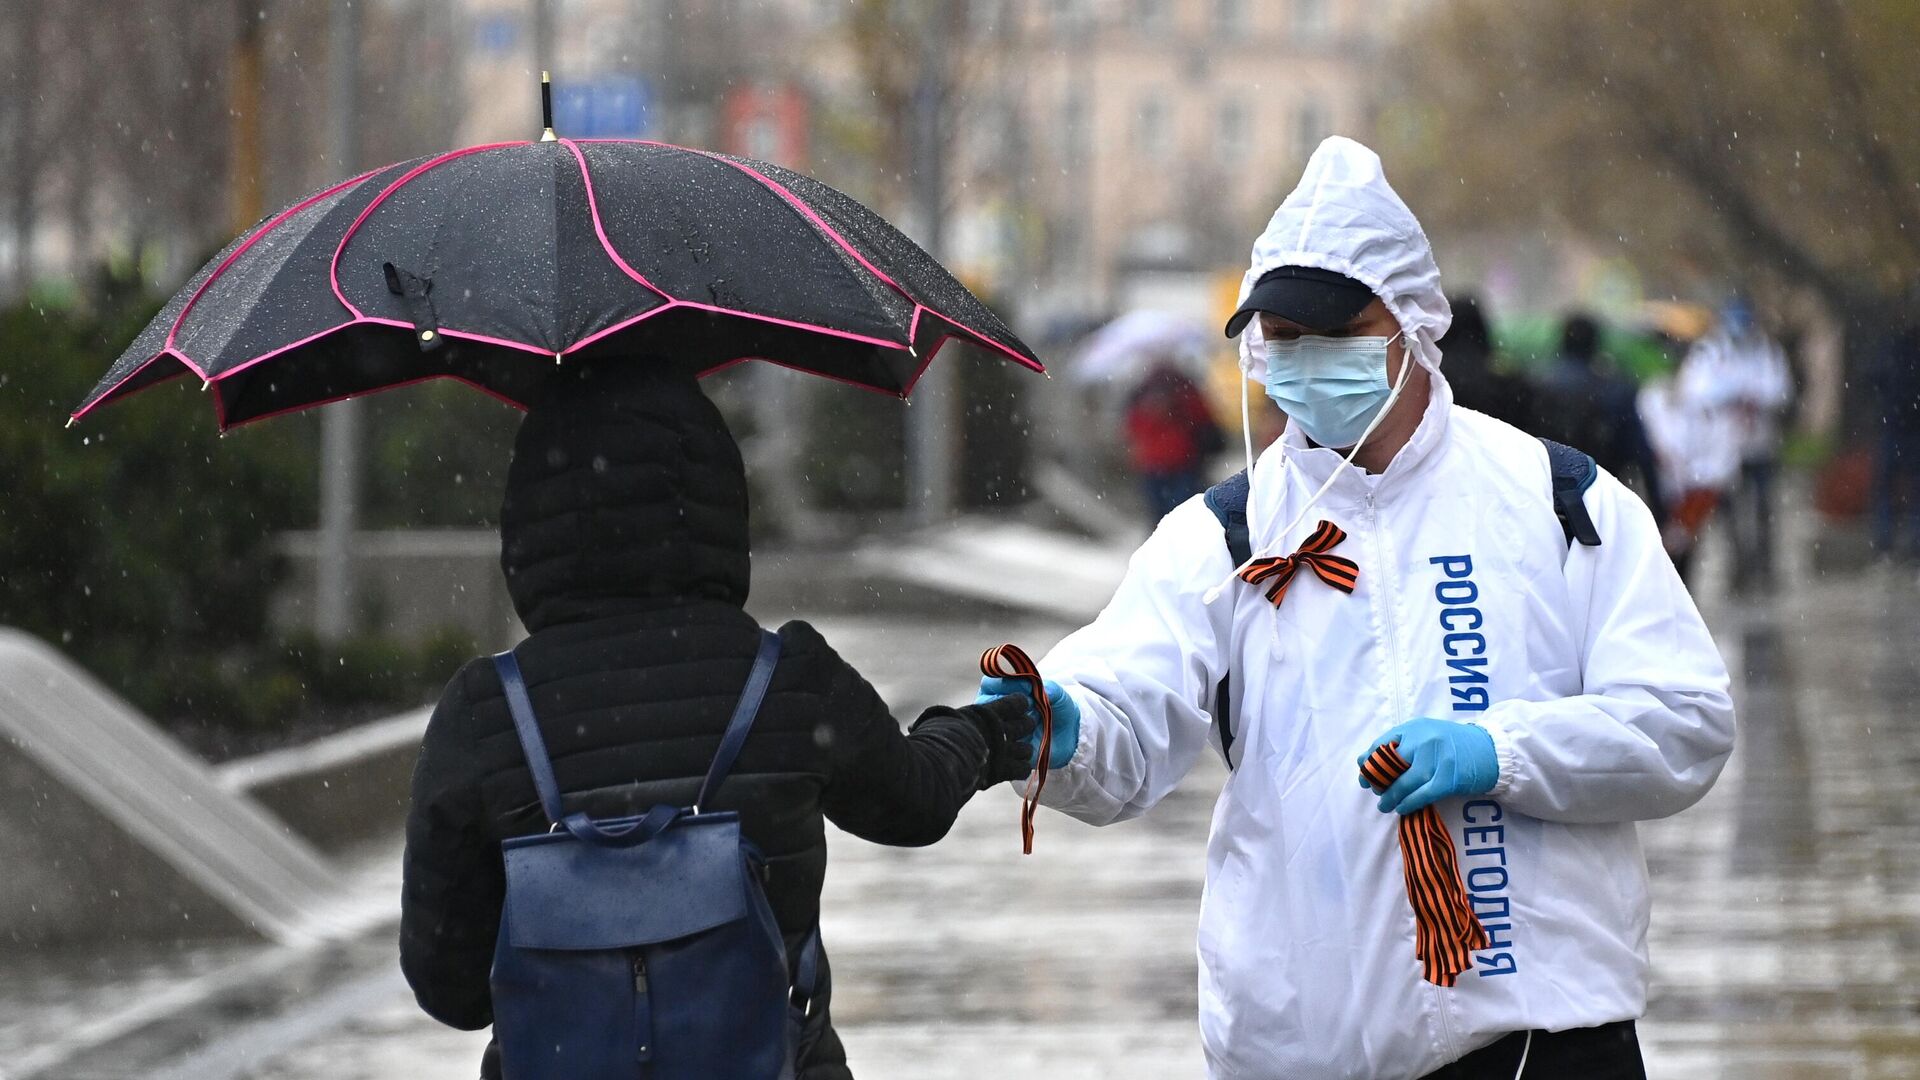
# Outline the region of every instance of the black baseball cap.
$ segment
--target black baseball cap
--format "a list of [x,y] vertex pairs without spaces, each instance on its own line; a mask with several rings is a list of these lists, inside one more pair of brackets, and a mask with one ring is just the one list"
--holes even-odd
[[1283,266],[1267,271],[1258,279],[1245,301],[1226,323],[1226,337],[1237,337],[1256,314],[1269,313],[1289,320],[1312,330],[1325,330],[1343,327],[1372,301],[1374,294],[1368,287],[1349,277],[1321,268],[1298,266]]

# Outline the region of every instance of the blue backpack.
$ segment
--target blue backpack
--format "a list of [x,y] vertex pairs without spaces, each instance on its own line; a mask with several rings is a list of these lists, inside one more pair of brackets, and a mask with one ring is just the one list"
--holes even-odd
[[562,810],[558,786],[514,654],[508,651],[493,657],[542,806],[552,825],[547,833],[503,841],[506,889],[491,978],[495,1033],[505,1076],[513,1080],[772,1080],[790,1077],[819,961],[817,927],[790,972],[783,940],[762,887],[765,860],[741,832],[737,814],[709,809],[751,729],[780,653],[778,635],[763,630],[761,646],[747,683],[693,807],[657,806],[644,816],[598,820]]

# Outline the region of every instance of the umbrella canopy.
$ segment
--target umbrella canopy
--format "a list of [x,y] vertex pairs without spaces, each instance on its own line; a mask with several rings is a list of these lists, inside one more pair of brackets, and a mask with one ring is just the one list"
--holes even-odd
[[643,140],[557,140],[480,145],[390,166],[332,186],[273,215],[211,259],[142,332],[72,415],[189,372],[213,390],[221,429],[293,410],[431,378],[455,378],[524,407],[555,361],[605,354],[684,366],[702,375],[747,359],[762,359],[905,397],[942,343],[958,337],[1039,371],[1039,359],[992,312],[919,247],[857,201],[811,178],[762,162]]
[[1165,311],[1142,309],[1119,316],[1090,335],[1079,351],[1069,372],[1074,382],[1095,384],[1104,383],[1123,388],[1145,377],[1158,363],[1169,363],[1194,376],[1204,373],[1210,353],[1217,351],[1222,340],[1197,319]]

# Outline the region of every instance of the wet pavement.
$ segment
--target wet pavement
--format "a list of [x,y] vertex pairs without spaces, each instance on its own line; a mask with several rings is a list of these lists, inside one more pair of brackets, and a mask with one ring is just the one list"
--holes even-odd
[[[1711,586],[1721,567],[1704,565],[1703,607],[1737,677],[1741,746],[1715,790],[1691,811],[1641,827],[1655,888],[1652,1003],[1641,1036],[1652,1077],[1920,1077],[1920,659],[1920,582],[1911,570],[1876,569],[1814,582],[1789,573],[1783,593],[1769,600],[1730,601]],[[865,1078],[1199,1077],[1193,939],[1207,821],[1223,771],[1211,759],[1146,819],[1100,830],[1044,813],[1034,857],[1019,855],[1016,800],[1004,789],[977,797],[944,843],[926,850],[885,849],[834,833],[823,930],[835,966],[835,1013],[857,1074]],[[391,964],[390,929],[305,963],[270,1008],[207,1004],[132,1061],[77,1055],[41,1075],[360,1080],[467,1080],[485,1038],[441,1028],[417,1012]],[[924,703],[970,697],[972,660],[984,646],[1013,639],[1037,655],[1074,624],[1063,611],[1014,616],[988,608],[862,611],[854,603],[815,620],[829,639],[909,717]],[[34,1021],[19,1021],[0,997],[0,1077],[35,1045]],[[359,857],[364,890],[395,890],[396,848],[388,844]],[[128,995],[162,985],[150,969]],[[32,995],[33,978],[2,993]],[[49,970],[39,986],[74,977]]]

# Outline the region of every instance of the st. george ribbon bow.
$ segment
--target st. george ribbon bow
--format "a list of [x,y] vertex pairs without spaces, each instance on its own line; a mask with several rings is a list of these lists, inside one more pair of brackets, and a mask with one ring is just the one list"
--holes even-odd
[[1266,597],[1277,606],[1283,600],[1290,584],[1303,566],[1309,569],[1325,583],[1348,594],[1353,592],[1357,584],[1358,566],[1353,560],[1331,554],[1331,550],[1345,539],[1347,533],[1329,521],[1321,520],[1314,532],[1295,554],[1289,556],[1264,558],[1249,563],[1238,576],[1250,584],[1267,584]]

